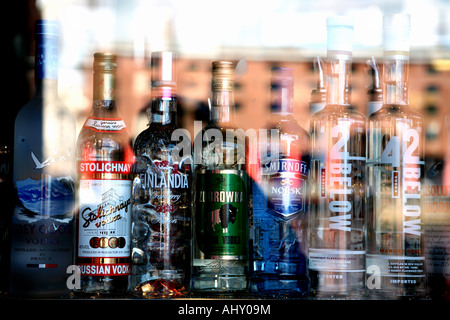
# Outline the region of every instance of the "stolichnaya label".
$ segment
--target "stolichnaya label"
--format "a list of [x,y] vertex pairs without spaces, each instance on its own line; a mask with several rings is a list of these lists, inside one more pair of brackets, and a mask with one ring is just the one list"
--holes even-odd
[[301,161],[296,159],[280,159],[276,161],[271,161],[261,166],[263,179],[265,185],[266,211],[273,215],[285,218],[291,218],[297,214],[305,211],[305,183],[309,169],[308,165],[305,161]]
[[230,256],[243,257],[247,254],[248,240],[248,196],[245,172],[238,170],[202,170],[196,174],[196,220],[196,235],[199,248],[204,253],[206,257],[221,256]]
[[[130,255],[131,206],[131,180],[80,180],[79,193],[79,225],[78,258],[91,258],[92,263],[80,263],[82,272],[82,275],[96,275],[100,276],[109,275],[127,275],[129,272],[128,267],[117,267],[115,262],[109,269],[98,267],[111,261],[117,262],[121,259],[128,259]],[[104,270],[101,272],[93,272],[96,270]]]

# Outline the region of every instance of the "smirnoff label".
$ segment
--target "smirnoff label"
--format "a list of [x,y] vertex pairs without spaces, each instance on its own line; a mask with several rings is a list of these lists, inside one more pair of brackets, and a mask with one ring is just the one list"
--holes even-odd
[[86,120],[86,121],[84,125],[85,128],[87,128],[91,129],[95,131],[108,132],[121,132],[125,130],[126,126],[124,120],[120,118],[101,118],[91,117]]
[[282,159],[266,163],[262,167],[262,176],[264,177],[266,201],[265,200],[266,211],[273,215],[288,219],[292,218],[298,214],[305,211],[305,183],[309,169],[309,166],[307,162],[295,159]]
[[247,253],[248,241],[248,198],[247,187],[245,179],[245,172],[238,170],[205,170],[197,172],[196,213],[196,235],[199,248],[204,253],[206,257],[223,256],[245,257]]
[[[130,252],[131,208],[131,180],[80,180],[79,195],[79,224],[78,257],[85,261],[91,260],[89,263],[80,263],[82,275],[102,276],[107,275],[125,275],[129,274],[128,268],[119,268],[117,262],[123,260],[129,261]],[[115,267],[108,269],[99,267],[112,262]]]

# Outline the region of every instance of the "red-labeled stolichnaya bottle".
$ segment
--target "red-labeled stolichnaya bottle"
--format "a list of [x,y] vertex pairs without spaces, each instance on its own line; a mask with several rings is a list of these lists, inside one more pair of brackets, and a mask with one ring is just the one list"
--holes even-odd
[[93,66],[94,72],[94,89],[92,110],[79,135],[77,146],[78,172],[78,199],[79,203],[77,249],[77,263],[81,271],[81,291],[85,293],[110,294],[126,292],[130,265],[131,195],[131,186],[132,182],[130,172],[134,157],[125,123],[118,113],[115,99],[116,55],[111,53],[95,53]]

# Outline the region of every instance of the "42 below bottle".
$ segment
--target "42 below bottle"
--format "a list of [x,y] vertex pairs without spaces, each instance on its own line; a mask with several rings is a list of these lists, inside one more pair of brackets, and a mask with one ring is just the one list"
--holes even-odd
[[327,103],[324,109],[314,114],[311,120],[312,151],[311,158],[311,178],[312,182],[310,224],[309,271],[311,282],[311,292],[313,296],[334,297],[359,297],[365,287],[365,200],[366,124],[366,119],[363,114],[350,108],[349,86],[352,52],[352,41],[353,23],[348,17],[338,17],[327,18]]
[[108,53],[94,53],[93,74],[94,86],[92,111],[81,130],[78,139],[77,145],[78,195],[79,207],[77,231],[77,264],[80,268],[81,274],[81,292],[97,294],[113,294],[126,292],[128,284],[128,277],[130,273],[131,227],[131,189],[132,185],[131,168],[134,158],[124,120],[119,116],[115,99],[116,61],[116,54]]
[[410,108],[408,98],[408,75],[410,18],[405,14],[396,14],[384,16],[384,66],[383,70],[384,84],[383,107],[371,115],[368,122],[368,192],[367,204],[369,209],[367,239],[368,244],[367,265],[367,286],[371,295],[394,299],[405,297],[413,297],[422,296],[425,292],[425,256],[423,242],[423,222],[421,198],[424,179],[424,117]]

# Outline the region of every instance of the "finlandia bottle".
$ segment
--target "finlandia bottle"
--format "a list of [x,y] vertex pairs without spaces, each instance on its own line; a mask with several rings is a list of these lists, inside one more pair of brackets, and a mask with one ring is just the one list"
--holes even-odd
[[311,295],[318,297],[349,298],[359,297],[363,293],[365,285],[365,176],[366,147],[365,142],[366,120],[364,115],[350,108],[349,93],[349,85],[352,54],[352,36],[353,28],[352,21],[346,17],[332,17],[327,19],[328,38],[327,43],[327,106],[313,116],[311,122],[312,151],[311,170],[312,191],[311,196],[309,268],[311,283]]
[[115,53],[94,53],[93,72],[93,107],[79,134],[77,145],[78,195],[79,209],[77,223],[77,264],[80,268],[81,274],[81,292],[89,294],[116,294],[126,292],[128,284],[128,277],[130,273],[131,225],[131,191],[132,185],[131,168],[133,161],[133,155],[127,130],[124,120],[119,115],[115,99],[115,88],[117,60]]
[[212,96],[210,121],[196,137],[194,143],[194,162],[195,166],[194,177],[195,181],[194,190],[195,205],[193,234],[194,242],[192,289],[197,292],[219,293],[234,293],[248,290],[248,276],[249,218],[248,209],[249,195],[245,156],[245,145],[243,131],[238,129],[234,116],[234,64],[229,61],[214,61],[212,67]]
[[[175,53],[170,52],[153,52],[151,56],[152,78],[152,100],[148,111],[149,126],[137,136],[134,146],[135,159],[132,199],[132,272],[130,278],[130,291],[138,296],[151,297],[181,297],[186,295],[189,288],[191,260],[191,224],[192,160],[191,153],[180,155],[178,141],[173,141],[172,136],[178,128],[176,120],[177,110]],[[187,143],[190,151],[191,143],[187,136],[183,136],[183,142]]]
[[422,296],[425,290],[425,280],[423,242],[423,220],[421,205],[422,182],[424,175],[424,121],[422,116],[409,107],[408,90],[409,36],[410,25],[409,16],[404,14],[384,16],[384,102],[382,108],[370,116],[368,124],[368,183],[369,187],[368,205],[369,209],[368,224],[367,286],[372,296],[386,298],[395,298]]
[[41,20],[35,23],[36,56],[35,61],[35,92],[33,97],[19,112],[15,120],[13,178],[15,190],[14,197],[14,211],[12,216],[10,290],[11,295],[42,297],[54,297],[70,293],[66,283],[68,275],[65,270],[73,263],[73,221],[75,205],[74,198],[75,161],[75,145],[76,133],[75,122],[71,114],[58,98],[58,50],[59,26],[55,21]]
[[[294,296],[298,297],[305,296],[308,292],[307,263],[307,243],[308,211],[307,186],[310,162],[309,156],[310,150],[309,134],[296,121],[293,116],[293,70],[289,68],[274,68],[272,72],[271,87],[271,115],[264,127],[267,131],[266,139],[261,139],[259,171],[257,176],[253,177],[252,191],[253,195],[253,240],[251,282],[251,290],[260,294],[289,297]],[[271,140],[275,130],[276,138]]]

